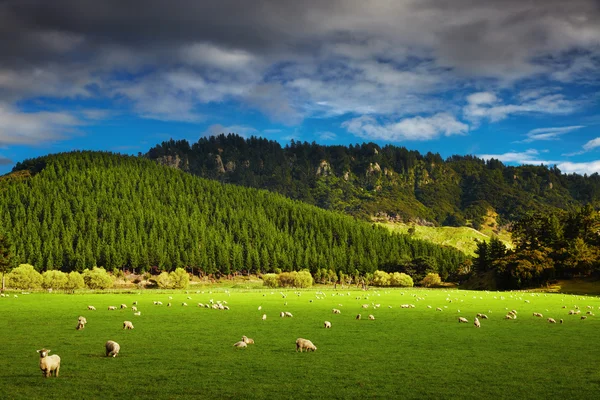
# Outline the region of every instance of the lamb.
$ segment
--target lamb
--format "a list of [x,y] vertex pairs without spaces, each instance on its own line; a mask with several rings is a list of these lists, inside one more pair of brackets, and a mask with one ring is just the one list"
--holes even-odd
[[116,306],[108,306],[108,310],[116,310],[117,309]]
[[127,307],[127,305],[125,304],[121,304],[120,307],[122,309],[126,309]]
[[356,316],[356,320],[360,320],[361,318],[361,314],[359,314]]
[[468,323],[468,320],[467,319],[463,317],[459,317],[458,320],[459,323]]
[[170,301],[167,305],[167,307],[171,307],[172,305],[172,304]]
[[263,313],[262,318],[263,321],[266,320],[267,317],[265,313],[264,315]]
[[584,315],[582,317],[581,315],[581,320],[584,320],[588,317]]
[[372,314],[368,316],[368,319],[371,320],[375,320],[374,314],[373,316]]
[[196,306],[200,307],[204,307],[204,304],[202,303],[198,303],[198,305]]
[[131,321],[124,321],[123,325],[123,329],[130,329],[128,330],[134,329],[134,327]]
[[442,311],[442,308],[438,307],[437,306],[436,311]]
[[535,312],[534,311],[533,316],[543,318],[543,314]]
[[334,308],[332,311],[334,314],[341,314],[341,310],[337,309]]
[[133,306],[131,307],[132,311],[136,312],[137,311],[137,307],[135,306]]
[[79,322],[85,324],[87,324],[87,321],[85,317],[81,316],[78,319]]
[[249,338],[244,335],[243,337],[242,335],[242,341],[246,343],[247,344],[254,344],[254,340],[251,338]]
[[480,328],[481,325],[479,319],[476,317],[474,321],[474,325],[476,328]]
[[52,372],[54,372],[54,376],[57,377],[59,376],[60,364],[61,359],[58,355],[54,355],[48,356],[48,353],[52,350],[46,349],[36,350],[40,355],[40,368],[44,376],[44,377],[48,377],[52,376]]
[[280,315],[280,317],[283,317],[281,318],[285,317],[285,313],[283,312],[281,312]]
[[182,306],[187,306],[187,303],[186,302],[182,302]]
[[555,324],[556,322],[553,318],[549,318],[546,320],[550,323],[554,323]]
[[290,312],[285,312],[285,316],[288,317],[293,317],[292,313]]
[[234,347],[242,348],[246,348],[247,347],[247,343],[243,341],[239,341],[233,344]]
[[106,355],[108,357],[113,356],[111,357],[116,357],[118,354],[120,350],[120,345],[112,340],[108,340],[105,345]]
[[141,314],[141,312],[139,311],[137,312],[135,312],[134,315],[136,316],[140,316]]
[[96,310],[96,308],[94,306],[90,305],[86,308],[88,308],[88,310]]
[[331,328],[331,322],[327,321],[325,321],[324,324],[324,328]]
[[301,353],[305,348],[307,352],[309,351],[313,351],[313,352],[317,350],[317,348],[310,340],[302,338],[298,338],[296,341],[296,351],[300,350]]
[[76,327],[76,330],[83,330],[85,328],[85,324],[84,324],[80,321],[78,321],[78,323]]

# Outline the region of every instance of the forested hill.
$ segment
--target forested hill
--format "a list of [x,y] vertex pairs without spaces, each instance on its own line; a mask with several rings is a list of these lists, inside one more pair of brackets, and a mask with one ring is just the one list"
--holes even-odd
[[507,166],[497,160],[485,161],[472,156],[454,156],[444,161],[439,154],[425,154],[390,145],[382,147],[372,143],[346,146],[324,146],[314,143],[293,142],[282,148],[277,142],[255,137],[246,139],[234,134],[203,138],[191,145],[185,140],[164,142],[149,151],[146,156],[161,163],[203,177],[250,187],[264,188],[325,209],[339,211],[366,219],[377,216],[394,221],[428,221],[437,225],[461,226],[469,222],[477,229],[490,209],[498,213],[502,222],[514,221],[522,216],[525,211],[552,211],[558,209],[570,209],[586,204],[598,204],[600,200],[600,178],[597,173],[591,176],[567,175],[554,167],[538,166]]
[[207,274],[215,273],[288,271],[308,268],[312,272],[324,268],[347,274],[366,274],[377,270],[409,272],[416,278],[427,270],[437,270],[443,277],[453,272],[466,257],[462,252],[410,238],[339,213],[334,213],[266,191],[225,184],[197,177],[156,163],[148,159],[97,152],[74,152],[48,156],[19,163],[11,174],[0,177],[0,226],[12,241],[15,263],[30,263],[38,269],[82,270],[94,266],[147,270],[154,266],[168,271],[178,267],[192,267]]

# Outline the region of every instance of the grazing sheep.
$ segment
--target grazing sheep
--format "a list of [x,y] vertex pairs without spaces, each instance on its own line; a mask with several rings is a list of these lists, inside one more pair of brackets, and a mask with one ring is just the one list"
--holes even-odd
[[239,348],[245,348],[247,347],[247,343],[243,341],[239,341],[233,344],[235,345],[232,346]]
[[263,321],[266,320],[267,317],[265,313],[264,315],[263,313],[262,318]]
[[83,330],[85,328],[85,324],[84,324],[80,321],[78,321],[78,323],[76,327],[76,330]]
[[170,301],[167,305],[167,307],[171,307],[172,305],[172,304]]
[[369,307],[369,305],[368,304],[364,304],[363,303],[362,308],[366,308],[365,309]]
[[196,306],[200,307],[204,307],[204,304],[202,303],[198,303],[198,305]]
[[334,314],[341,314],[341,310],[337,309],[334,308],[332,311]]
[[162,305],[164,304],[160,301],[157,301],[156,304],[158,305]]
[[135,306],[133,306],[131,307],[132,311],[136,312],[137,311],[137,307]]
[[534,311],[533,316],[543,318],[543,314],[535,312]]
[[187,304],[188,303],[184,302],[183,301],[182,306],[187,306]]
[[262,306],[259,306],[258,309],[259,311],[262,310]]
[[436,311],[442,311],[442,308],[438,307],[437,306]]
[[85,317],[81,316],[78,319],[79,322],[85,324],[87,324],[87,321]]
[[244,335],[243,337],[242,335],[242,341],[246,343],[247,344],[254,344],[254,340],[251,338],[249,338]]
[[135,301],[131,304],[136,305],[138,304],[138,301]]
[[576,314],[575,310],[569,310],[569,313],[567,314],[572,315]]
[[564,319],[560,319],[560,324],[563,324],[564,321],[562,320]]
[[136,316],[140,316],[141,314],[141,312],[139,311],[137,312],[135,312],[134,315]]
[[40,356],[40,368],[44,376],[44,377],[48,377],[52,376],[52,372],[54,372],[54,376],[57,377],[59,376],[60,364],[61,359],[58,355],[54,355],[48,356],[48,353],[52,350],[42,349],[37,351]]
[[285,317],[285,313],[283,312],[281,312],[280,315],[280,317],[283,317],[281,318]]
[[325,321],[324,324],[324,328],[331,328],[331,322],[327,321]]
[[293,317],[292,313],[290,312],[285,312],[284,315],[285,313],[285,317]]
[[115,306],[108,306],[108,310],[115,310],[118,308]]
[[313,351],[313,352],[317,350],[317,348],[310,340],[301,338],[296,339],[296,351],[300,350],[301,353],[305,348],[307,352],[309,351]]
[[459,317],[458,320],[459,323],[468,323],[468,320],[467,319],[463,317]]
[[130,329],[128,330],[134,329],[134,327],[131,321],[124,321],[123,324],[123,329]]
[[581,315],[581,320],[584,320],[588,317],[584,315],[582,317]]
[[127,307],[127,305],[125,304],[121,304],[120,307],[122,309],[126,309]]
[[553,318],[549,318],[546,320],[550,323],[554,323],[555,324],[556,322]]
[[118,354],[120,350],[120,345],[112,340],[108,340],[105,345],[106,355],[108,357],[113,356],[111,357],[116,357]]
[[88,308],[88,310],[96,310],[96,308],[94,306],[90,305],[86,308]]
[[511,314],[507,314],[505,317],[505,319],[513,320],[511,319],[513,319],[513,315]]
[[360,320],[361,318],[361,314],[359,314],[356,316],[356,320]]
[[480,328],[481,325],[479,320],[480,319],[476,318],[474,320],[474,325],[476,328]]
[[375,320],[374,314],[373,316],[372,314],[368,316],[368,319],[371,320]]

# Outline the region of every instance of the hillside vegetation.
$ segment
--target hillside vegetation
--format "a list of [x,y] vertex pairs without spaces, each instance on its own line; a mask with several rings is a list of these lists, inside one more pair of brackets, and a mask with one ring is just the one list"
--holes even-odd
[[585,176],[563,174],[557,167],[539,166],[507,166],[497,160],[486,161],[472,156],[452,156],[444,161],[439,154],[425,154],[392,145],[380,146],[373,143],[345,146],[325,146],[314,143],[294,142],[282,148],[277,142],[255,137],[246,139],[234,134],[199,138],[197,143],[170,140],[151,149],[145,156],[160,163],[203,177],[250,187],[263,188],[325,209],[339,211],[368,220],[374,217],[382,217],[391,222],[414,222],[421,224],[456,226],[469,225],[477,229],[481,228],[490,212],[498,214],[498,221],[501,225],[518,219],[528,211],[548,212],[558,210],[570,210],[588,204],[598,205],[600,198],[600,175]]
[[0,179],[0,223],[12,243],[15,264],[29,263],[39,270],[56,269],[81,271],[98,265],[107,269],[124,268],[146,271],[154,267],[161,270],[173,270],[178,267],[193,268],[207,274],[254,273],[308,269],[313,273],[322,268],[354,275],[371,273],[378,270],[420,273],[433,270],[446,277],[458,268],[467,256],[455,249],[429,244],[341,214],[327,211],[266,191],[219,183],[159,165],[145,158],[94,152],[75,152],[54,155],[26,161],[17,165],[14,173]]

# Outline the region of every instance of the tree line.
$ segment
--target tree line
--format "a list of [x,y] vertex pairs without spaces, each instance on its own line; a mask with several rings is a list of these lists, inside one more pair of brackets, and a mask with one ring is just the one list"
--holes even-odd
[[453,248],[439,246],[398,234],[339,213],[330,212],[266,191],[226,184],[201,178],[159,165],[146,158],[99,152],[81,151],[47,156],[19,163],[12,174],[0,178],[0,225],[10,242],[11,267],[24,263],[32,265],[39,271],[53,270],[82,272],[94,266],[135,271],[172,271],[181,267],[192,273],[217,276],[238,273],[286,272],[307,269],[314,275],[321,268],[345,274],[366,274],[379,270],[423,274],[434,271],[448,278],[467,257]]

